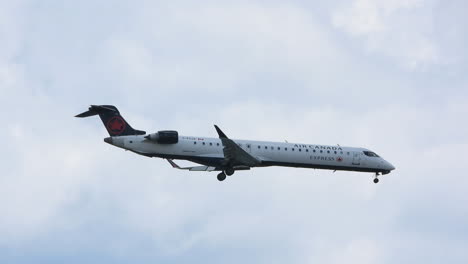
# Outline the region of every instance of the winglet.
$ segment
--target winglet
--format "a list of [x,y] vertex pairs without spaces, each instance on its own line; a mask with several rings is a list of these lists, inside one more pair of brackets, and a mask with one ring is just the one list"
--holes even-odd
[[214,125],[215,128],[219,136],[219,138],[227,138],[227,137],[221,129],[216,125]]

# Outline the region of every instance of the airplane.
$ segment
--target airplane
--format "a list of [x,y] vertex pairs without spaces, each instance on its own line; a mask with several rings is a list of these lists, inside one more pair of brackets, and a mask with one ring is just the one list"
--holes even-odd
[[[379,176],[389,174],[395,167],[374,152],[365,148],[343,147],[339,145],[334,146],[311,144],[305,144],[231,139],[216,125],[214,125],[218,138],[179,135],[177,131],[171,130],[164,130],[148,134],[144,131],[133,129],[120,114],[119,110],[114,105],[91,105],[88,110],[75,116],[81,118],[99,115],[110,136],[104,139],[105,143],[148,157],[154,157],[166,159],[173,168],[191,171],[218,171],[217,180],[223,181],[237,171],[259,167],[278,166],[302,168],[324,169],[336,171],[347,171],[368,172],[376,174],[372,182],[379,183]],[[185,160],[200,164],[200,166],[182,167],[176,164],[173,160]]]

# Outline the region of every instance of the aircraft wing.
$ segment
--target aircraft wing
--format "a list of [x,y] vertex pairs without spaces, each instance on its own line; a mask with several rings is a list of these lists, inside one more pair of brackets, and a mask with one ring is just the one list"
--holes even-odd
[[171,164],[171,166],[174,168],[182,170],[197,171],[217,171],[221,170],[216,168],[217,167],[205,166],[201,166],[185,167],[181,167],[176,164],[173,160],[169,159],[166,160]]
[[232,140],[228,138],[218,126],[214,125],[217,132],[221,140],[224,147],[223,150],[226,165],[233,166],[231,167],[242,166],[253,167],[259,165],[261,162],[257,159],[248,153]]

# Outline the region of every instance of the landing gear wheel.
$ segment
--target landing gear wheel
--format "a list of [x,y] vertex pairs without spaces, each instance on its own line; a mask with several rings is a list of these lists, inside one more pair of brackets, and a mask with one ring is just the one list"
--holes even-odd
[[217,175],[217,179],[220,181],[224,181],[226,178],[226,174],[223,172],[222,172]]
[[225,170],[225,174],[228,176],[230,176],[234,174],[235,170],[231,168],[229,168]]
[[378,176],[381,174],[378,172],[376,172],[375,177],[373,181],[376,185],[379,181]]

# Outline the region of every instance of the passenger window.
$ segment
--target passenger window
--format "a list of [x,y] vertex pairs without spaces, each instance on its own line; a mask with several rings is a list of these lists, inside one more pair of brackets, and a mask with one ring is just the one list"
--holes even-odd
[[205,145],[205,142],[201,143],[204,145]]
[[327,153],[329,154],[330,152],[328,149]]
[[285,151],[289,150],[287,149],[289,148],[285,147]]
[[194,144],[195,145],[198,143],[195,141]]
[[320,153],[323,153],[323,150],[320,150]]
[[259,145],[258,148],[259,149],[262,147]]
[[265,147],[266,151],[268,148],[266,145]]
[[307,150],[306,148],[306,152],[309,152],[308,148]]
[[350,152],[347,152],[347,155],[350,155]]
[[249,144],[248,143],[247,148],[250,148],[252,146]]
[[279,150],[280,150],[280,147],[276,148]]
[[294,151],[296,149],[293,148],[290,150]]
[[274,150],[274,148],[275,147],[271,146],[271,150]]
[[217,143],[217,146],[219,146],[219,143]]
[[212,143],[210,141],[209,145],[212,146]]
[[334,154],[337,154],[337,151],[334,151]]
[[303,151],[301,150],[303,149],[299,149],[299,152]]
[[314,149],[313,152],[314,153],[317,151]]

